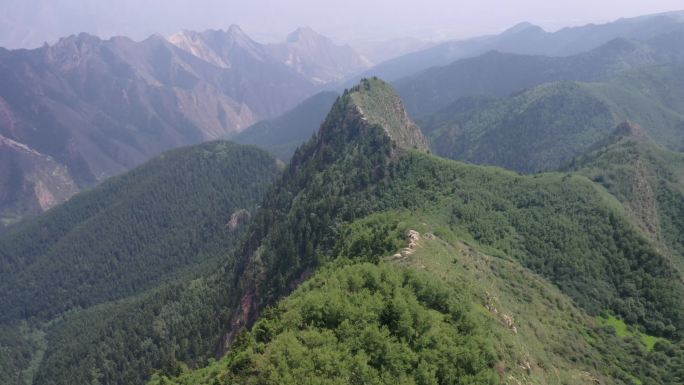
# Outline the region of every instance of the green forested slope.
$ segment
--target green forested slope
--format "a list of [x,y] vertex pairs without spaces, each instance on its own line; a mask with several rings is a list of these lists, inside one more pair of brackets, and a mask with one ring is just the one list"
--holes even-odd
[[[128,173],[110,180],[90,191],[82,193],[40,217],[14,229],[0,239],[0,320],[0,356],[3,366],[0,383],[23,384],[31,378],[38,368],[47,347],[48,358],[54,349],[69,350],[69,346],[92,334],[106,318],[119,332],[106,331],[109,335],[132,334],[128,328],[144,328],[153,323],[145,309],[132,307],[136,300],[110,305],[99,305],[88,314],[97,314],[90,319],[79,310],[138,293],[181,278],[205,273],[217,263],[244,232],[249,216],[270,184],[281,172],[275,159],[261,150],[225,142],[212,143],[171,151]],[[173,286],[150,296],[159,299],[179,288]],[[62,326],[74,331],[68,340],[59,340]],[[167,327],[182,339],[182,327],[171,324]],[[112,354],[130,355],[133,351],[126,345]],[[63,370],[74,368],[62,362],[54,365]],[[175,350],[173,342],[158,347],[161,352],[170,345]],[[67,375],[77,378],[74,371],[68,370]],[[77,322],[82,318],[89,320],[84,325]],[[206,322],[205,327],[211,328],[212,323]],[[105,345],[94,343],[99,349]],[[62,322],[62,316],[71,321]]]
[[595,83],[562,82],[545,84],[496,101],[473,103],[472,99],[460,100],[422,121],[422,126],[430,138],[433,150],[439,155],[480,164],[496,165],[522,172],[532,172],[556,169],[565,162],[588,151],[598,142],[610,135],[616,125],[626,120],[640,124],[655,141],[675,151],[684,148],[684,88],[684,68],[680,63],[653,67],[627,73],[605,82]]
[[[320,309],[297,305],[302,297],[315,304],[346,273],[338,269],[340,261],[376,263],[397,252],[404,230],[390,210],[405,210],[404,220],[432,231],[426,238],[435,249],[425,251],[413,267],[439,266],[430,273],[461,294],[469,290],[459,283],[493,279],[502,287],[496,297],[487,295],[488,287],[481,290],[468,306],[489,311],[489,326],[501,333],[501,323],[512,334],[496,345],[497,355],[487,360],[499,375],[491,380],[514,383],[510,376],[535,378],[541,383],[592,383],[598,378],[608,383],[677,383],[681,377],[676,369],[681,361],[681,333],[684,322],[683,286],[673,265],[633,227],[615,199],[584,177],[561,174],[521,176],[502,170],[465,165],[417,153],[388,149],[369,153],[390,155],[390,161],[365,163],[364,148],[373,148],[374,132],[359,129],[358,121],[345,119],[344,104],[336,104],[320,134],[298,152],[288,172],[264,207],[272,207],[252,226],[250,242],[251,260],[247,262],[241,286],[245,288],[234,327],[248,326],[263,315],[249,334],[238,338],[229,356],[201,371],[184,373],[174,380],[161,373],[154,382],[203,383],[334,383],[330,369],[344,381],[363,371],[347,365],[331,365],[335,350],[354,346],[356,335],[344,334],[335,324],[354,317],[341,302]],[[380,352],[388,366],[375,366],[367,353],[357,350],[353,359],[369,364],[376,383],[422,383],[409,368],[402,380],[392,375],[392,364],[403,362],[388,349]],[[637,340],[623,339],[596,317],[618,315],[637,333],[661,341],[654,352]],[[518,337],[505,317],[492,309],[492,301],[513,302],[520,312],[536,302],[538,307],[521,316],[529,341]],[[291,283],[306,279],[319,264],[328,264],[329,271],[313,278],[315,290],[308,286],[272,310],[258,311],[292,288]],[[490,273],[469,270],[453,275],[447,266],[463,262],[458,255],[481,258],[492,265]],[[474,250],[463,254],[432,241],[449,237],[451,246],[459,244]],[[419,252],[401,252],[389,261],[403,263]],[[328,325],[308,322],[311,312],[332,322]],[[371,325],[391,334],[392,326],[376,320]],[[280,197],[291,206],[272,205]],[[439,348],[433,345],[427,351],[438,356]],[[418,331],[412,335],[417,341],[425,336]],[[463,355],[477,354],[477,349],[470,349]],[[478,248],[490,256],[477,256]],[[391,335],[383,346],[393,345]],[[489,380],[487,375],[472,382]],[[321,360],[309,361],[313,354]],[[361,170],[374,170],[369,176]]]
[[555,57],[532,55],[524,55],[493,51],[476,57],[459,60],[446,66],[432,68],[411,76],[398,80],[395,84],[409,111],[413,116],[422,117],[431,115],[462,97],[477,96],[506,97],[513,93],[545,83],[556,81],[602,81],[630,70],[679,61],[684,57],[684,49],[673,43],[684,38],[684,30],[661,35],[647,41],[636,41],[619,38],[610,41],[590,51],[569,56]]
[[36,220],[28,223],[0,239],[0,289],[3,293],[0,305],[3,309],[2,320],[39,316],[48,318],[73,308],[85,308],[108,300],[117,299],[156,285],[160,279],[168,280],[175,271],[215,259],[234,242],[239,232],[230,230],[227,226],[232,214],[241,209],[253,211],[258,199],[279,173],[275,160],[260,150],[224,142],[216,142],[170,152],[123,176],[114,178],[93,190],[80,195]]
[[[163,288],[128,301],[75,314],[52,326],[48,340],[53,339],[37,372],[36,384],[69,384],[74,381],[119,384],[143,383],[157,370],[153,382],[208,383],[323,383],[359,379],[361,383],[551,383],[680,384],[684,325],[684,285],[671,260],[631,222],[620,202],[584,176],[557,173],[523,176],[501,169],[461,164],[414,150],[421,135],[405,116],[401,103],[381,104],[367,101],[372,94],[394,101],[392,89],[378,80],[367,81],[343,95],[335,104],[318,134],[296,152],[291,163],[264,199],[246,235],[234,252],[225,252],[224,267],[202,278]],[[648,344],[614,329],[604,319],[619,325]],[[212,350],[229,354],[218,362],[209,360]],[[194,368],[209,364],[205,370],[186,373],[181,360]],[[294,295],[276,304],[310,278]],[[349,334],[344,322],[359,327]]]
[[642,128],[634,124],[624,122],[604,145],[589,153],[573,160],[568,168],[581,172],[603,186],[624,204],[629,215],[641,229],[665,250],[675,255],[675,259],[680,265],[684,264],[684,189],[684,154],[670,151],[656,144],[646,136]]

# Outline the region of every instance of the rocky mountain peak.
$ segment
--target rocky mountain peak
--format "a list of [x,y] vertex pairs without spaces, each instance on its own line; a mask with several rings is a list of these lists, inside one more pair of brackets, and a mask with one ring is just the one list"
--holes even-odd
[[[427,151],[428,147],[427,141],[420,129],[410,118],[400,98],[391,85],[377,78],[362,79],[360,84],[347,91],[337,102],[325,123],[322,130],[329,129],[337,130],[342,129],[346,126],[360,126],[364,127],[379,126],[384,130],[386,134],[398,147],[406,149],[417,149]],[[337,122],[330,121],[334,116],[341,120]],[[333,113],[341,111],[341,115]]]
[[265,60],[265,53],[262,46],[253,40],[237,25],[232,25],[226,30],[207,30],[203,32],[187,31],[183,31],[170,36],[168,40],[173,44],[182,49],[208,62],[223,68],[232,68],[231,62],[240,56],[247,55],[257,60]]
[[510,34],[516,34],[521,32],[525,32],[536,31],[544,32],[544,30],[540,27],[531,23],[527,22],[522,22],[517,24],[503,32],[503,35]]
[[322,40],[325,41],[329,41],[329,39],[318,33],[312,29],[308,27],[301,27],[289,34],[286,38],[286,43],[295,43],[305,41],[318,41]]
[[78,34],[63,38],[53,45],[45,47],[45,52],[47,61],[66,71],[82,66],[89,59],[103,42],[100,38],[86,33]]

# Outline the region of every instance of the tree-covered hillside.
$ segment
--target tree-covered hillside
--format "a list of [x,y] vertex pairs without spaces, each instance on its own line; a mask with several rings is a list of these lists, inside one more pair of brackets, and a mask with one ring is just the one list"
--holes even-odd
[[684,90],[684,67],[680,64],[672,64],[631,71],[607,81],[596,83],[562,82],[549,83],[497,100],[467,98],[459,100],[422,121],[423,128],[431,140],[433,150],[439,155],[480,164],[496,165],[522,172],[532,172],[556,169],[569,160],[584,153],[611,134],[616,125],[627,120],[640,124],[656,142],[674,150],[684,149]]
[[[171,278],[175,272],[190,267],[197,270],[204,263],[216,261],[241,233],[239,226],[253,212],[260,197],[279,173],[276,161],[263,151],[226,142],[215,142],[167,153],[120,177],[113,178],[97,188],[79,195],[43,216],[16,229],[0,239],[0,281],[2,321],[36,317],[48,319],[70,309],[87,308],[96,304],[134,294]],[[237,216],[234,226],[230,223],[233,214]]]
[[476,38],[444,42],[416,52],[412,52],[384,62],[361,74],[357,79],[364,76],[377,76],[390,81],[413,75],[436,66],[445,66],[457,60],[481,55],[492,50],[502,52],[526,55],[540,55],[556,57],[570,56],[589,51],[617,38],[622,38],[639,41],[647,41],[660,36],[681,32],[683,28],[682,12],[672,12],[618,20],[604,24],[591,24],[563,29],[553,32],[547,32],[540,27],[529,23],[520,23],[498,34]]
[[565,80],[570,81],[601,81],[630,70],[680,61],[684,58],[684,48],[671,42],[680,41],[684,38],[684,29],[654,37],[646,41],[634,41],[621,38],[614,39],[595,49],[570,56],[556,57],[514,54],[494,51],[473,58],[463,59],[442,67],[436,67],[396,81],[395,85],[406,104],[409,112],[418,118],[430,115],[449,105],[461,97],[476,96],[505,97],[513,93],[548,82]]
[[[562,174],[523,176],[497,169],[465,165],[416,152],[402,152],[386,165],[387,176],[372,184],[347,184],[337,191],[330,182],[345,169],[344,162],[320,166],[321,144],[334,143],[346,147],[344,139],[324,141],[324,131],[310,144],[314,155],[299,165],[299,175],[310,175],[307,179],[295,177],[290,186],[302,186],[289,210],[254,223],[252,231],[263,231],[265,242],[252,244],[259,257],[247,270],[246,293],[238,309],[246,326],[257,320],[248,334],[237,334],[228,356],[200,371],[189,371],[180,364],[176,378],[163,371],[153,378],[153,383],[203,384],[226,383],[288,384],[294,383],[344,383],[362,377],[369,383],[409,383],[460,383],[439,366],[442,349],[461,352],[452,370],[479,369],[476,376],[458,376],[465,383],[507,383],[527,380],[536,383],[555,383],[676,384],[682,379],[679,367],[684,360],[680,333],[684,319],[683,287],[675,267],[631,225],[617,201],[585,177]],[[425,346],[413,355],[411,351],[436,329],[428,317],[420,317],[420,301],[398,306],[401,329],[377,314],[375,298],[386,298],[379,306],[394,308],[393,298],[382,294],[382,278],[364,284],[364,277],[393,277],[395,269],[384,263],[399,264],[427,272],[431,287],[429,292],[447,301],[455,294],[464,312],[461,322],[475,322],[472,329],[446,324],[442,333],[450,337],[454,331],[471,333],[459,348],[449,347],[451,339]],[[316,266],[328,266],[292,296],[270,310],[249,314],[251,306],[265,307],[274,297],[274,287],[287,294],[290,282],[306,279]],[[379,330],[381,347],[363,333],[345,332],[345,324],[359,325],[362,330]],[[397,285],[391,291],[410,302],[412,297]],[[478,336],[482,325],[496,339]],[[346,137],[362,149],[366,140]],[[424,354],[432,358],[433,366],[422,366]],[[379,264],[378,268],[365,267],[364,261]],[[403,377],[392,370],[404,366]],[[349,362],[337,354],[348,351]],[[493,354],[481,348],[493,345]],[[343,151],[337,159],[348,159]]]
[[674,255],[674,259],[680,266],[684,266],[684,154],[670,151],[656,144],[646,136],[644,129],[632,123],[623,123],[617,128],[615,133],[601,146],[592,152],[574,159],[567,168],[579,171],[603,186],[613,195],[622,202],[631,218],[647,234],[660,246]]
[[[1,300],[0,350],[8,354],[2,357],[7,366],[3,372],[2,383],[19,384],[34,374],[46,350],[68,349],[68,344],[86,336],[106,318],[123,328],[153,323],[142,308],[131,309],[132,300],[116,304],[102,304],[161,287],[171,282],[206,273],[220,264],[228,251],[243,234],[260,198],[281,171],[281,165],[264,151],[227,142],[213,142],[168,152],[126,174],[111,179],[90,191],[84,192],[40,217],[15,228],[0,239],[0,290],[3,294]],[[61,318],[66,314],[67,320],[65,328],[76,327],[71,341],[59,341]],[[76,321],[82,318],[81,309],[97,305],[86,327]],[[172,286],[148,295],[157,299],[179,288]],[[127,314],[120,309],[130,309],[124,322],[115,314]]]
[[[192,281],[180,281],[120,302],[66,316],[49,327],[49,345],[34,377],[36,384],[106,383],[110,384],[173,383],[189,384],[390,383],[420,384],[497,383],[588,384],[681,384],[684,358],[684,284],[671,259],[632,222],[617,199],[583,175],[559,173],[525,176],[496,168],[464,164],[426,154],[424,139],[391,87],[377,79],[371,79],[344,93],[335,103],[318,133],[295,153],[289,166],[263,199],[246,234],[236,249],[224,251],[223,267]],[[215,353],[227,353],[220,361],[213,360]]]

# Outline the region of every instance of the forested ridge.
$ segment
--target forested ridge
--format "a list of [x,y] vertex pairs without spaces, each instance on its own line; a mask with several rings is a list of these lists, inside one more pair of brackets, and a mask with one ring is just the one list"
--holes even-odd
[[339,97],[317,134],[295,152],[291,162],[262,198],[250,225],[234,248],[222,245],[218,267],[192,280],[182,279],[127,299],[67,315],[48,327],[47,349],[33,379],[36,384],[104,383],[111,384],[220,384],[243,383],[268,384],[324,383],[489,384],[528,380],[543,383],[678,384],[682,380],[684,313],[684,285],[675,264],[630,218],[619,200],[596,182],[575,172],[523,175],[497,168],[464,164],[427,154],[419,128],[411,122],[391,87],[378,79],[368,79]]
[[[268,384],[324,381],[324,373],[295,357],[284,362],[276,357],[304,344],[303,349],[335,350],[336,343],[347,344],[343,338],[315,342],[307,339],[312,324],[306,321],[306,308],[292,312],[294,330],[282,330],[291,343],[284,345],[277,337],[259,342],[259,313],[267,324],[276,313],[259,311],[292,289],[292,283],[306,278],[317,266],[334,264],[340,258],[355,262],[371,261],[376,263],[399,248],[390,222],[348,234],[343,230],[347,225],[372,213],[398,209],[420,212],[439,206],[434,221],[444,223],[460,236],[498,258],[510,259],[547,278],[592,317],[615,313],[632,328],[679,343],[684,313],[681,294],[684,290],[678,275],[667,258],[659,254],[622,214],[616,201],[586,178],[561,174],[552,174],[527,177],[500,170],[459,164],[409,150],[393,148],[391,141],[382,140],[385,130],[375,130],[358,120],[348,119],[350,110],[345,108],[345,94],[334,107],[318,135],[296,153],[290,166],[272,194],[268,195],[241,252],[251,256],[239,272],[243,294],[232,325],[240,327],[258,322],[248,337],[235,333],[234,351],[218,364],[197,373],[182,374],[178,383],[240,383],[246,381]],[[619,364],[606,351],[597,353],[609,366],[604,373],[617,382],[637,383],[633,378],[647,378],[657,372],[673,384],[680,378],[650,367],[651,373],[639,369],[648,357]],[[671,349],[666,368],[674,368],[681,359],[681,349],[664,344],[659,349]],[[394,382],[390,367],[382,367],[378,375],[379,383]],[[337,374],[348,379],[357,372],[344,365]],[[331,317],[344,309],[331,305],[321,311]],[[629,346],[613,353],[630,357]],[[320,365],[326,366],[327,353],[322,353]],[[406,383],[421,382],[407,374]],[[163,374],[154,381],[166,382],[168,378]],[[610,333],[594,338],[610,339]],[[241,340],[257,339],[256,345]],[[380,323],[378,327],[387,330],[392,328]],[[473,381],[489,381],[486,376]],[[271,320],[277,325],[284,321],[277,319]],[[286,299],[282,308],[290,308]],[[363,92],[363,86],[352,91]]]
[[593,149],[611,135],[616,126],[626,120],[640,124],[655,142],[673,151],[680,151],[684,145],[684,135],[681,129],[684,119],[684,94],[680,91],[684,70],[680,62],[631,70],[600,81],[590,82],[562,81],[545,83],[528,89],[522,89],[503,97],[473,95],[459,99],[434,113],[421,117],[421,124],[430,140],[432,149],[436,154],[453,159],[488,165],[494,165],[526,173],[557,170],[572,159]]
[[[105,319],[118,320],[121,333],[128,327],[143,327],[152,320],[145,320],[146,312],[129,307],[136,299],[113,304],[104,304],[152,289],[158,293],[144,295],[154,299],[179,289],[178,282],[165,289],[168,283],[205,274],[221,264],[226,253],[244,233],[251,213],[255,211],[259,200],[282,170],[274,158],[261,150],[228,142],[214,142],[169,152],[124,175],[112,179],[33,220],[18,226],[0,239],[0,287],[3,293],[0,303],[3,335],[8,337],[0,345],[17,349],[14,357],[7,360],[6,379],[16,381],[15,375],[29,365],[38,350],[30,328],[49,329],[47,357],[59,346],[66,352],[69,345],[89,335]],[[97,306],[88,314],[98,314],[79,327],[80,310]],[[69,341],[59,341],[62,325],[67,328],[75,327]],[[131,319],[118,319],[120,309],[130,309],[138,325]],[[30,320],[29,330],[19,336],[20,320]]]

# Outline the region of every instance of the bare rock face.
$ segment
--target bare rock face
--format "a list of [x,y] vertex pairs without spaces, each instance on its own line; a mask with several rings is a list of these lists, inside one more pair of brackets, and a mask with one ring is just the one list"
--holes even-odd
[[251,215],[248,210],[240,209],[233,213],[229,221],[226,226],[228,230],[232,232],[236,230],[241,226],[246,223],[251,219]]
[[9,225],[25,216],[38,214],[63,202],[78,192],[78,188],[65,166],[58,163],[53,159],[34,150],[25,145],[4,137],[0,134],[0,226]]
[[389,137],[400,147],[411,149],[428,150],[428,143],[419,127],[413,122],[405,108],[401,99],[392,86],[377,78],[363,80],[350,94],[353,101],[362,116],[368,123],[382,126]]

